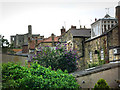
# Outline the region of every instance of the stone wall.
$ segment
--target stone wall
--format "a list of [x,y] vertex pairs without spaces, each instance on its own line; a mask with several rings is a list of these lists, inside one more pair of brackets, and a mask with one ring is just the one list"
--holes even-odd
[[116,27],[108,33],[108,38],[109,46],[110,48],[114,47],[119,46],[119,42],[118,31],[118,27]]
[[70,50],[71,49],[72,51],[73,47],[73,37],[71,33],[70,34],[70,30],[68,30],[63,36],[62,34],[61,41],[59,42],[63,42],[67,44],[67,50]]
[[98,62],[100,59],[103,60],[105,60],[105,62],[116,60],[120,59],[120,55],[114,55],[114,54],[113,50],[117,47],[119,47],[118,31],[118,26],[116,26],[113,28],[107,33],[92,39],[85,41],[85,55],[84,59],[86,67],[88,67],[88,63]]
[[0,61],[2,61],[2,63],[15,62],[16,63],[17,62],[21,62],[22,65],[25,65],[25,60],[27,62],[28,57],[21,56],[17,56],[13,55],[2,54],[1,56],[3,57],[1,58],[0,59],[3,59],[1,60]]
[[86,66],[86,68],[88,63],[91,63],[96,62],[94,63],[98,62],[99,59],[98,59],[101,55],[101,51],[103,51],[102,59],[101,57],[100,59],[106,60],[108,55],[107,54],[107,36],[104,36],[97,38],[87,42],[85,42],[85,59],[84,57]]
[[[41,42],[38,47],[38,48],[41,47],[48,46],[53,47],[52,42]],[[56,45],[56,44],[59,42],[54,42],[55,47]]]
[[120,71],[120,62],[118,63],[111,63],[100,66],[97,67],[90,70],[91,69],[87,69],[83,71],[80,71],[72,73],[76,78],[77,81],[82,88],[93,88],[95,84],[96,82],[97,84],[97,81],[101,78],[105,79],[108,84],[111,88],[118,88],[118,82],[117,84],[116,80],[120,80],[120,75],[119,77]]

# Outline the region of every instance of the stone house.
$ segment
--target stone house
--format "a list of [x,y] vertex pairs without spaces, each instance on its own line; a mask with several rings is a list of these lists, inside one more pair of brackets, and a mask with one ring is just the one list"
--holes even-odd
[[84,50],[83,46],[84,48],[84,41],[90,37],[90,29],[84,28],[77,29],[76,26],[71,26],[71,28],[67,31],[63,33],[63,31],[65,31],[64,27],[62,27],[61,32],[61,36],[59,38],[59,42],[67,44],[67,50],[76,50],[78,52],[79,56],[83,56],[83,50],[84,52],[83,48]]
[[61,36],[59,38],[59,42],[66,44],[67,50],[73,50],[77,51],[78,54],[80,58],[80,60],[78,60],[79,64],[78,66],[82,66],[81,67],[85,64],[83,63],[84,51],[84,45],[85,39],[86,41],[89,37],[90,39],[90,32],[91,34],[90,29],[84,28],[86,27],[82,28],[81,27],[78,29],[75,27],[77,26],[71,26],[71,27],[67,32],[64,27],[62,27],[61,32]]
[[39,47],[37,48],[47,46],[51,47],[55,47],[58,42],[58,40],[59,36],[57,36],[52,33],[50,37],[46,38],[45,38],[39,43],[37,47]]
[[28,33],[24,34],[20,34],[12,35],[11,38],[11,44],[13,44],[13,47],[16,48],[22,48],[23,45],[27,43],[28,43],[28,38],[37,38],[35,37],[40,38],[42,38],[40,39],[44,38],[44,36],[40,36],[40,34],[32,34],[32,26],[30,25],[28,25]]
[[101,60],[105,60],[106,63],[110,61],[120,60],[120,6],[117,6],[116,9],[116,16],[115,18],[111,17],[107,14],[106,14],[104,18],[97,20],[95,20],[95,22],[91,24],[91,39],[90,37],[87,41],[86,39],[84,46],[85,44],[85,50],[84,63],[86,66],[86,68],[88,63],[99,62],[99,58]]

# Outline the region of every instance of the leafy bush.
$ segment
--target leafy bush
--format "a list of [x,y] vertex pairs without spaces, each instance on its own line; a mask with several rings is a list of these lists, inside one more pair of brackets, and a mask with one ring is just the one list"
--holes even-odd
[[11,63],[3,64],[2,67],[2,86],[3,84],[2,89],[5,90],[3,89],[7,90],[6,89],[14,90],[18,89],[23,90],[27,89],[28,90],[38,90],[42,88],[49,89],[59,88],[64,89],[66,88],[71,89],[77,89],[79,86],[76,81],[74,77],[73,76],[68,74],[67,71],[63,71],[59,69],[56,71],[51,70],[51,67],[47,68],[46,68],[42,66],[40,66],[36,61],[36,63],[32,63],[30,68],[24,67],[26,66],[21,66],[17,64]]
[[93,63],[89,63],[88,66],[89,68],[98,66],[100,64],[97,62],[95,63],[94,61]]
[[107,83],[106,80],[105,80],[101,78],[101,79],[98,80],[94,87],[94,90],[102,89],[106,89],[109,90],[110,88]]
[[76,70],[77,68],[76,64],[77,65],[76,61],[78,57],[77,53],[74,51],[68,51],[65,49],[66,45],[62,46],[58,45],[55,49],[51,49],[51,47],[47,46],[43,48],[41,46],[38,50],[37,55],[34,56],[32,60],[33,61],[37,60],[40,65],[47,67],[51,66],[53,70],[55,70],[60,69],[64,71],[65,70],[69,71],[67,72],[72,72]]

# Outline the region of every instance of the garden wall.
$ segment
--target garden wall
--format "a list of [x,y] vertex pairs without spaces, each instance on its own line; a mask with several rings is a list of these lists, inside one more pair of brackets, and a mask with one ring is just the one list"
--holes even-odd
[[96,67],[96,68],[87,69],[83,71],[80,71],[72,73],[75,77],[76,77],[77,81],[82,88],[93,88],[95,84],[96,82],[97,84],[97,81],[101,78],[105,79],[108,84],[111,88],[117,88],[118,86],[118,82],[117,84],[116,80],[120,80],[120,62],[118,63],[111,63]]
[[3,57],[1,58],[0,59],[3,59],[1,60],[0,61],[2,61],[2,63],[13,62],[21,62],[22,65],[25,65],[25,61],[29,58],[25,56],[12,55],[2,54],[1,56]]

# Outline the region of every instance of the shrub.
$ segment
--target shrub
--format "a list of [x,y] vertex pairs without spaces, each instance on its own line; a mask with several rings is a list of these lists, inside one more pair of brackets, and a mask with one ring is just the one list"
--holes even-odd
[[98,66],[99,65],[98,62],[91,62],[93,63],[89,63],[88,66],[89,68]]
[[94,87],[94,90],[102,89],[106,89],[109,90],[110,88],[107,83],[106,80],[105,80],[101,78],[101,79],[98,80]]
[[78,57],[77,53],[74,51],[68,51],[65,49],[65,45],[63,46],[58,45],[55,49],[51,49],[51,47],[47,46],[43,48],[41,46],[38,50],[37,55],[34,56],[32,60],[33,61],[37,60],[40,65],[47,67],[51,66],[53,70],[56,69],[54,70],[60,69],[64,71],[65,70],[67,70],[69,73],[75,71],[77,68],[76,64],[77,65],[76,61]]
[[63,71],[59,69],[56,71],[51,70],[51,67],[47,68],[46,68],[42,66],[40,66],[40,65],[36,63],[32,63],[30,68],[29,68],[12,63],[3,64],[2,67],[2,79],[3,77],[2,82],[3,84],[2,89],[5,90],[3,89],[7,90],[6,89],[14,90],[18,89],[23,90],[27,89],[28,90],[38,90],[42,88],[49,89],[59,88],[64,89],[77,89],[79,86],[74,77],[73,76],[68,74],[69,73],[63,72]]

